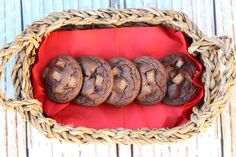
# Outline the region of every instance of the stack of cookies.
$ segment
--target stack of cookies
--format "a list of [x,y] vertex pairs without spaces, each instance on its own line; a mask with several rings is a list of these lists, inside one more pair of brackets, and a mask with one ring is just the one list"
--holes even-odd
[[196,65],[185,55],[180,53],[178,54],[170,55],[160,60],[147,56],[140,56],[131,61],[125,58],[117,57],[110,59],[108,62],[99,57],[91,56],[85,56],[75,59],[67,55],[55,57],[46,68],[43,76],[45,84],[45,90],[49,98],[54,101],[60,103],[66,103],[72,101],[78,104],[86,106],[97,106],[105,102],[114,106],[124,106],[136,101],[141,104],[146,105],[152,105],[157,104],[163,101],[165,103],[171,105],[181,105],[192,100],[195,96],[198,88],[191,82],[196,72]]

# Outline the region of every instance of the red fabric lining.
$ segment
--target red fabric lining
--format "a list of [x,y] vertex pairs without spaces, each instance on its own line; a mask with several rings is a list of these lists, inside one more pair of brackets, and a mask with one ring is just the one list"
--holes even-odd
[[[44,113],[58,122],[64,124],[70,124],[75,127],[81,126],[98,129],[109,128],[127,128],[134,129],[147,127],[148,128],[169,128],[181,125],[188,121],[192,112],[192,107],[198,104],[203,97],[203,86],[200,78],[202,70],[202,66],[195,58],[188,54],[188,46],[184,36],[181,32],[177,32],[173,29],[170,29],[158,27],[125,27],[123,28],[111,28],[105,29],[83,30],[53,32],[43,42],[38,51],[37,61],[32,70],[32,79],[34,90],[34,95],[43,105]],[[152,56],[158,59],[177,52],[182,52],[190,57],[196,64],[198,68],[197,74],[193,80],[193,83],[199,88],[199,92],[194,100],[182,106],[170,106],[162,103],[152,106],[146,106],[140,105],[134,102],[130,105],[119,108],[111,106],[105,103],[97,107],[86,107],[72,103],[58,104],[50,100],[45,93],[42,75],[46,66],[50,61],[50,60],[59,55],[66,54],[76,57],[87,55],[92,55],[99,56],[107,60],[113,57],[120,56],[131,59],[143,55]]]

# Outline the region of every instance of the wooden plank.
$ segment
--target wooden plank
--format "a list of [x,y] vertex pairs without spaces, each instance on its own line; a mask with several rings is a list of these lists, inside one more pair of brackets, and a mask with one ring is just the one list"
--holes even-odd
[[[177,143],[177,148],[178,156],[197,156],[197,137],[195,136],[183,142]],[[186,0],[183,0],[179,1],[172,1],[172,5],[171,5],[173,10],[180,11],[186,13],[190,19],[194,21],[194,19],[196,16],[193,12],[193,2],[192,0],[184,1]],[[172,146],[170,144],[170,152],[173,152],[172,150]],[[165,7],[167,6],[165,5],[164,5]],[[168,7],[167,9],[169,9]],[[172,154],[174,153],[170,153]]]
[[[91,144],[87,145],[81,145],[80,147],[81,153],[81,157],[90,156],[103,157],[110,156],[115,157],[116,155],[116,146],[115,144],[111,145],[98,144],[94,145],[95,144]],[[93,9],[94,10],[102,8],[108,8],[110,4],[109,0],[100,1],[98,0],[90,0],[86,1],[80,1],[79,4],[79,9],[82,10],[89,10]]]
[[217,126],[216,128],[216,124],[212,127],[210,127],[206,133],[202,133],[197,136],[197,153],[199,156],[216,157],[221,156],[222,151],[221,150],[221,139],[219,137],[218,132],[216,132]]
[[157,145],[142,145],[144,146],[140,145],[134,145],[133,150],[133,157],[137,157],[146,156],[151,157],[160,156],[159,152],[161,151],[155,151],[155,146],[159,148],[161,148]]
[[[15,112],[11,111],[7,111],[5,115],[5,124],[6,126],[2,128],[5,128],[5,137],[6,143],[5,141],[6,147],[6,155],[9,156],[22,156],[22,157],[26,156],[26,145],[25,143],[26,139],[26,135],[25,122],[23,122],[21,116]],[[7,43],[12,41],[15,37],[15,36],[21,32],[21,14],[20,1],[16,0],[13,0],[9,1],[5,1],[3,6],[5,7],[5,21],[3,22],[5,25],[5,42]],[[9,98],[14,98],[14,88],[11,79],[11,72],[15,62],[15,55],[9,62],[7,66],[5,79],[6,83],[6,96]]]
[[[221,148],[221,130],[218,130],[218,125],[221,125],[219,121],[215,121],[213,126],[209,128],[207,132],[199,134],[197,137],[197,144],[196,142],[197,150],[197,154],[200,156],[221,156],[222,149]],[[215,31],[214,18],[214,7],[213,2],[212,0],[202,1],[202,2],[195,0],[192,1],[193,11],[193,20],[198,26],[200,30],[202,30],[208,37],[214,36]],[[206,144],[207,142],[207,146],[206,148]]]
[[51,10],[50,11],[54,10],[52,11],[59,11],[57,12],[62,11],[63,11],[63,0],[58,0],[54,1],[56,0],[51,0],[53,4],[53,9]]
[[[235,34],[236,30],[236,26],[235,22],[236,18],[236,14],[235,9],[236,9],[236,5],[235,1],[231,0],[224,0],[226,1],[220,0],[216,0],[215,3],[216,23],[216,30],[217,36],[223,35],[227,35],[233,38],[234,44],[235,46],[236,41]],[[223,145],[223,156],[236,156],[236,132],[235,134],[236,126],[236,109],[235,100],[234,100],[227,106],[225,107],[221,115],[222,126],[221,127],[222,131]],[[235,89],[234,91],[234,92],[233,100],[236,94]]]
[[98,144],[94,145],[96,144],[89,144],[85,145],[81,145],[79,146],[80,150],[79,148],[79,153],[80,157],[91,157],[89,156],[98,157],[116,157],[116,148],[112,145]]
[[[148,156],[152,157],[160,155],[160,154],[157,153],[160,151],[155,151],[155,146],[157,145],[153,146],[155,145],[144,145],[146,146],[138,145],[133,145],[133,150],[130,150],[133,152],[132,155],[134,157]],[[148,8],[148,7],[157,8],[157,1],[155,0],[141,0],[133,2],[134,1],[128,1],[126,0],[128,9],[129,7],[133,8],[137,7]]]
[[[31,24],[35,21],[40,19],[47,15],[51,10],[53,7],[51,2],[39,0],[32,1],[28,0],[22,0],[22,6],[23,18],[24,28]],[[38,156],[40,153],[40,156],[51,156],[52,150],[51,141],[47,139],[40,133],[28,123],[27,124],[27,142],[28,152],[29,156]]]
[[[116,146],[115,144],[109,145],[99,144],[98,144],[94,145],[93,153],[95,154],[92,156],[100,157],[104,157],[108,156],[115,157],[117,153],[116,152]],[[99,9],[102,8],[108,8],[110,4],[109,0],[102,0],[104,1],[96,0],[92,0],[92,4],[91,5],[93,10]],[[82,150],[81,148],[82,152],[84,152],[83,149]]]
[[83,157],[96,156],[96,150],[95,152],[96,148],[96,145],[92,144],[87,144],[89,145],[81,145],[81,150],[82,150],[80,155],[82,155],[79,157]]
[[143,1],[141,0],[125,0],[126,8],[136,8],[144,6],[143,5]]
[[[173,0],[172,2],[172,6],[173,10],[178,11],[182,11],[183,13],[183,6],[185,6],[184,2],[192,3],[190,2],[192,1],[182,1],[184,0],[175,1]],[[190,9],[192,9],[191,7]],[[190,6],[191,6],[191,5],[190,4]]]
[[202,32],[209,36],[213,36],[214,34],[214,10],[213,1],[211,0],[201,1],[201,2],[197,0],[193,0],[192,2],[193,10],[193,20],[197,25]]
[[[202,1],[193,0],[191,1],[182,1],[184,2],[182,6],[181,7],[177,7],[177,9],[183,9],[183,12],[187,13],[189,15],[190,19],[192,19],[204,33],[209,36],[213,36],[214,34],[214,23],[213,2],[212,0]],[[218,129],[217,125],[221,125],[216,123],[213,127],[209,128],[209,130],[205,133],[203,133],[193,138],[196,138],[190,144],[186,145],[186,150],[190,150],[188,152],[188,156],[193,156],[197,155],[202,156],[217,156],[221,155],[221,148],[220,137],[218,133]],[[211,146],[209,146],[210,151],[206,151],[206,144],[207,143]],[[173,8],[175,8],[176,4],[173,4]],[[181,147],[179,150],[180,151]]]
[[[232,126],[231,131],[231,138],[232,142],[231,140],[232,146],[232,156],[236,156],[236,99],[234,98],[236,94],[236,84],[234,87],[233,94],[234,92],[233,96],[234,95],[232,99],[232,103],[231,101],[230,106],[231,126]],[[232,20],[234,21],[233,24],[233,33],[232,35],[234,43],[234,47],[236,50],[236,21],[235,23],[236,19],[236,1],[231,0],[231,5],[233,9],[231,10],[232,12]]]
[[63,6],[64,10],[74,9],[77,10],[79,8],[78,3],[78,1],[74,0],[69,0],[71,1],[65,0],[63,2]]
[[[38,132],[38,130],[37,130],[30,125],[28,123],[27,137],[28,135],[28,155],[31,156],[44,156],[51,157],[53,156],[52,145],[52,141],[48,139],[45,138],[43,134]],[[60,151],[59,149],[58,152]]]
[[149,7],[153,8],[157,8],[157,1],[155,0],[143,0],[142,3],[143,7],[147,8],[151,8]]
[[1,145],[0,150],[1,154],[3,157],[7,156],[8,149],[7,146],[7,129],[6,131],[7,126],[5,125],[7,125],[7,121],[6,112],[2,107],[1,105],[0,108],[0,123],[1,127],[0,132],[0,143]]
[[[73,144],[65,142],[60,143],[58,140],[54,140],[52,144],[53,150],[52,152],[53,156],[54,157],[64,156],[77,157],[81,157],[81,152],[82,152],[79,145],[75,144]],[[62,151],[57,151],[59,149]]]
[[[33,3],[31,0],[22,0],[23,19],[24,27],[26,27],[31,24],[35,21],[40,19],[43,18],[44,14],[43,13],[43,1],[39,0],[35,0]],[[45,5],[49,5],[47,4],[45,3]]]
[[[143,147],[134,145],[134,156],[143,156],[147,154],[150,156],[198,156],[196,155],[203,156],[217,156],[221,155],[221,145],[217,127],[216,126],[209,129],[207,133],[203,133],[186,141],[175,144],[165,145],[154,145],[153,148],[147,146]],[[158,1],[158,8],[162,9],[182,11],[188,14],[193,21],[198,24],[201,30],[205,33],[210,36],[214,35],[214,27],[213,2],[210,0],[202,2],[194,0],[190,1],[174,1],[168,0],[166,1]],[[210,143],[210,151],[207,151],[206,143]]]
[[[165,10],[171,10],[173,8],[172,4],[172,0],[167,0],[163,1],[158,1],[158,8]],[[179,4],[180,4],[180,3],[179,2]]]
[[[182,156],[185,151],[187,144],[184,144],[187,142],[183,142],[180,144],[164,145],[157,145],[159,144],[154,145],[142,146],[138,145],[134,145],[134,147],[133,151],[134,157],[143,156],[148,156],[157,157],[164,156],[162,157],[169,156]],[[154,1],[143,1],[143,7],[152,7],[156,8],[165,9],[170,10],[168,9],[173,9],[173,6],[171,1],[158,1],[158,3],[157,3]],[[178,5],[181,5],[181,3],[179,4],[178,2]],[[180,153],[181,153],[183,154],[179,154]],[[181,145],[181,148],[180,146]]]
[[[111,5],[115,6],[119,6],[119,8],[129,8],[142,7],[143,3],[143,1],[141,0],[118,0],[120,1],[115,1],[113,4],[111,0]],[[132,157],[134,156],[135,146],[133,145],[124,145],[120,144],[122,145],[117,145],[118,151],[118,152],[117,156],[120,157]]]
[[[43,157],[44,155],[48,156],[51,156],[55,157],[62,156],[87,156],[87,154],[91,154],[90,155],[99,157],[100,156],[116,156],[116,149],[115,145],[101,145],[103,144],[96,145],[92,145],[94,144],[79,146],[81,145],[71,144],[64,142],[60,143],[59,141],[55,140],[51,140],[46,138],[34,128],[30,125],[28,127],[28,135],[29,151],[29,155],[31,156],[35,156],[40,153]],[[27,25],[31,23],[35,20],[44,17],[41,15],[45,15],[53,11],[59,11],[71,9],[75,9],[79,8],[83,10],[84,9],[96,9],[109,6],[109,1],[103,1],[103,3],[99,3],[98,1],[94,1],[93,5],[87,1],[83,1],[79,4],[75,1],[63,1],[63,3],[60,2],[56,3],[53,0],[52,3],[47,1],[47,3],[44,3],[43,9],[38,9],[37,12],[33,12],[31,16],[32,17],[25,17]],[[26,10],[28,9],[23,10],[26,15],[30,12],[32,11],[33,6],[35,2],[24,1],[23,4],[23,8],[26,7],[31,9]],[[38,1],[35,3],[39,3]],[[53,7],[51,6],[49,5],[53,5]]]
[[[6,155],[7,157],[7,132],[6,128],[7,123],[6,118],[7,120],[6,113],[6,112],[0,104],[0,137],[0,145],[1,143],[0,149],[1,155],[5,157]],[[0,32],[2,32],[0,36],[0,47],[2,47],[5,43],[5,38],[6,34],[5,27],[5,0],[0,0],[1,5],[0,6],[0,19],[3,21],[0,24]],[[5,77],[3,77],[1,81],[0,79],[0,88],[1,90],[5,90]]]
[[[49,15],[52,11],[54,6],[53,3],[54,2],[56,1],[53,1],[49,0],[45,1],[45,0],[43,2],[43,16],[48,16],[48,13]],[[57,1],[59,7],[60,2],[59,4],[59,1]]]
[[80,0],[82,1],[79,1],[79,10],[92,10],[93,7],[92,0],[88,0],[84,1]]
[[173,8],[177,8],[182,10],[178,10],[181,11],[187,14],[189,18],[193,21],[194,17],[193,14],[193,8],[189,6],[192,6],[193,4],[192,0],[187,0],[189,1],[183,0],[182,0],[182,4],[181,2],[180,7],[176,6],[180,4],[173,4]]
[[[232,125],[231,132],[231,138],[232,142],[231,140],[232,150],[232,156],[236,156],[236,99],[232,99],[232,102],[229,104],[231,105],[230,112],[231,110],[230,114],[231,118],[230,117],[231,121],[231,127]],[[234,93],[235,96],[236,94],[236,85],[234,88],[233,94]],[[236,41],[235,39],[236,39],[234,35],[234,41]],[[235,15],[236,15],[236,12],[234,12],[234,15]],[[236,5],[234,5],[235,7],[233,8],[236,8]],[[236,17],[236,16],[235,16],[233,17]]]
[[133,157],[134,150],[132,145],[125,145],[119,144],[121,145],[117,145],[118,150],[118,154],[117,157]]
[[[132,147],[129,145],[119,145],[119,155],[122,156],[130,156],[134,157],[143,156],[154,156],[155,154],[153,146],[151,145],[142,146],[138,145],[133,145]],[[143,7],[147,8],[149,7],[156,8],[157,6],[157,1],[155,0],[126,0],[125,2],[126,6],[124,7],[131,8],[136,8]]]
[[103,8],[108,8],[110,3],[109,0],[102,0],[104,1],[98,0],[92,0],[92,6],[93,10],[95,10]]
[[125,8],[125,0],[110,0],[110,7],[115,8],[119,8],[117,9],[121,8]]
[[[235,10],[236,9],[232,7],[233,1],[229,0],[224,0],[226,1],[220,0],[216,0],[215,3],[216,20],[217,32],[216,32],[218,36],[225,35],[229,35],[227,36],[233,37],[234,35],[234,33],[233,33],[235,29],[235,25],[233,21],[233,16],[236,17],[233,14],[233,10]],[[235,6],[235,1],[234,4]],[[235,11],[234,12],[235,14]]]
[[195,136],[189,139],[184,142],[182,143],[184,143],[184,147],[180,147],[182,146],[180,144],[179,153],[180,155],[179,156],[183,155],[184,156],[190,156],[188,157],[195,156],[199,156],[196,154],[198,154],[197,139],[197,137]]
[[236,8],[235,10],[236,6],[236,1],[234,0],[232,0],[231,3],[231,5],[233,9],[231,9],[232,13],[232,20],[235,21],[231,24],[233,24],[233,36],[234,44],[234,48],[236,48],[236,21],[235,23],[236,19]]

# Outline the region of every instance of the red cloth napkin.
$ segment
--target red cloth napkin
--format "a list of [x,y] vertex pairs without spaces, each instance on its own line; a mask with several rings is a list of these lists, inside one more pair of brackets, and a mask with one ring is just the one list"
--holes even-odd
[[[187,52],[188,45],[184,36],[182,33],[170,28],[154,27],[125,27],[123,28],[112,28],[104,29],[84,30],[64,31],[52,32],[43,42],[38,51],[37,61],[32,70],[32,79],[34,90],[34,95],[43,105],[43,110],[46,115],[54,119],[59,123],[65,124],[69,124],[75,127],[81,126],[98,129],[109,128],[127,128],[134,129],[147,127],[148,128],[169,128],[181,125],[188,121],[192,112],[192,107],[197,105],[203,97],[203,87],[200,76],[201,76],[202,68],[201,64]],[[58,104],[52,101],[46,96],[44,88],[44,83],[42,75],[47,64],[55,57],[64,54],[72,55],[74,58],[87,55],[92,55],[101,57],[106,60],[119,56],[131,59],[143,55],[152,56],[158,59],[177,52],[181,52],[188,55],[196,64],[198,68],[198,72],[193,82],[199,88],[198,93],[194,100],[182,106],[170,106],[162,103],[151,106],[146,106],[138,104],[135,102],[129,105],[120,108],[114,107],[105,103],[96,107],[85,107],[74,103]]]

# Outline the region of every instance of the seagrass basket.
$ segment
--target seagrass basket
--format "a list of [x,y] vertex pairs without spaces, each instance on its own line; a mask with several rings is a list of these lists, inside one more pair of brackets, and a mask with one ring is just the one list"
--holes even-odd
[[[10,43],[5,45],[1,50],[0,57],[0,79],[2,79],[9,60],[16,55],[15,65],[11,75],[15,89],[16,94],[14,99],[8,99],[5,94],[5,91],[0,91],[0,104],[7,109],[12,109],[18,112],[22,115],[23,119],[29,122],[47,137],[81,144],[88,143],[106,143],[129,144],[173,143],[178,141],[187,139],[195,135],[204,130],[211,125],[224,106],[229,104],[231,93],[231,89],[235,82],[236,73],[235,66],[236,65],[235,54],[231,47],[231,40],[227,37],[213,37],[209,38],[202,33],[195,24],[190,21],[186,15],[180,12],[172,11],[166,11],[151,9],[102,9],[94,11],[81,11],[71,10],[63,12],[59,12],[53,13],[46,17],[34,23],[28,27]],[[181,126],[172,128],[150,129],[146,128],[133,130],[124,128],[95,130],[95,129],[82,127],[74,128],[68,125],[60,125],[54,120],[44,116],[41,102],[33,98],[33,89],[31,81],[31,70],[36,58],[37,50],[44,39],[50,32],[63,29],[87,29],[132,26],[139,26],[137,25],[154,26],[171,27],[184,33],[186,37],[191,40],[189,51],[192,55],[197,57],[202,63],[205,69],[202,76],[202,80],[205,92],[203,102],[194,108],[189,121],[185,124]]]

